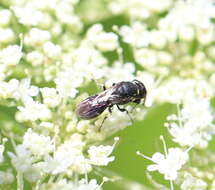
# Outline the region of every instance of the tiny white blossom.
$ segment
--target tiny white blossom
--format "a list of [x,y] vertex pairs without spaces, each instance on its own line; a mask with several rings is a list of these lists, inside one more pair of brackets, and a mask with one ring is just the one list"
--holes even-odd
[[51,42],[46,42],[45,44],[44,42],[43,49],[44,53],[50,58],[55,59],[59,58],[61,54],[61,47],[58,45],[56,45]]
[[28,182],[33,183],[34,183],[41,179],[42,174],[41,169],[39,166],[38,168],[36,164],[33,164],[31,168],[24,173],[24,177]]
[[183,109],[181,111],[181,115],[183,119],[189,119],[189,120],[193,125],[206,126],[210,124],[213,120],[213,118],[212,111],[210,107],[210,103],[208,99],[195,99],[197,100],[192,100],[188,103],[186,103],[183,105]]
[[58,106],[61,100],[59,95],[58,95],[56,90],[55,88],[51,88],[45,87],[46,88],[41,88],[40,91],[42,92],[43,100],[44,104],[45,104],[50,107],[54,107]]
[[[75,171],[80,173],[83,174],[83,173],[91,170],[91,168],[82,154],[82,150],[85,143],[82,140],[80,135],[78,135],[74,134],[71,138],[71,139],[65,142],[58,147],[54,152],[52,157],[46,154],[43,170],[46,172],[54,174],[64,173],[68,171],[70,167],[71,171]],[[82,162],[79,162],[79,158],[81,158],[80,161]]]
[[24,106],[18,106],[19,113],[18,111],[17,115],[17,119],[20,121],[36,121],[37,119],[46,120],[51,118],[51,112],[45,104],[42,104],[38,102],[35,102],[32,98],[28,97],[29,98],[26,98],[24,102]]
[[192,41],[193,40],[195,36],[195,32],[193,28],[194,27],[189,26],[185,26],[180,28],[179,29],[179,35],[180,39],[184,40],[185,41]]
[[13,165],[16,169],[18,171],[23,173],[29,170],[30,169],[31,169],[33,161],[34,160],[32,156],[31,155],[30,151],[26,149],[26,147],[21,144],[21,145],[16,146],[15,152],[17,153],[15,154],[11,152],[8,152],[8,154],[11,159],[11,161]]
[[[161,30],[165,33],[166,33],[166,38],[170,40],[171,41],[175,41],[178,34],[182,37],[181,39],[189,40],[189,38],[192,39],[193,32],[192,30],[186,28],[192,26],[197,28],[197,31],[202,29],[205,30],[209,29],[208,30],[209,34],[214,28],[210,20],[210,19],[214,17],[214,12],[215,8],[213,5],[213,1],[207,0],[191,0],[187,1],[177,1],[173,9],[171,9],[165,18],[159,20],[159,24],[158,24]],[[205,40],[201,40],[201,36],[200,38],[200,42],[202,42]],[[209,37],[209,41],[213,40],[211,39],[213,38]],[[184,30],[188,30],[187,31],[186,35]],[[204,35],[204,31],[200,34]],[[207,42],[208,44],[208,40],[206,40]],[[187,32],[189,31],[190,33]],[[208,38],[207,36],[206,39]]]
[[95,24],[97,25],[93,25],[88,31],[87,36],[88,40],[90,40],[99,50],[104,51],[112,51],[118,48],[118,37],[115,33],[111,32],[107,32],[109,33],[103,31],[103,28],[101,24]]
[[14,32],[11,28],[0,28],[0,41],[3,45],[4,43],[7,44],[11,43],[15,41],[16,36]]
[[13,79],[8,82],[0,81],[0,97],[5,99],[10,98],[14,97],[13,96],[14,91],[17,89],[17,82],[13,81]]
[[110,86],[114,83],[115,83],[119,82],[123,80],[126,81],[130,81],[134,79],[134,77],[135,67],[133,63],[129,62],[123,64],[119,62],[115,62],[111,68],[109,67],[105,68],[106,73],[108,74],[108,79],[105,84],[106,86]]
[[89,160],[82,155],[78,156],[75,158],[73,163],[70,169],[71,171],[72,169],[72,172],[80,174],[84,174],[89,173],[92,169],[91,163],[89,163]]
[[123,12],[123,11],[127,13],[131,18],[136,19],[145,19],[147,18],[156,12],[161,12],[167,9],[171,6],[172,2],[171,0],[158,0],[151,2],[153,1],[147,0],[142,1],[140,0],[128,0],[125,4],[124,0],[118,0],[114,1],[110,1],[109,7],[111,11],[115,14],[118,14]]
[[184,105],[179,116],[175,118],[179,123],[172,121],[169,124],[169,130],[174,139],[173,140],[183,146],[198,146],[199,148],[203,148],[207,146],[208,145],[208,141],[211,140],[212,136],[215,132],[214,127],[211,123],[212,123],[213,119],[212,111],[210,107],[210,104],[208,99],[197,99],[184,104]]
[[80,18],[75,14],[74,15],[73,9],[74,9],[72,4],[68,2],[64,1],[60,1],[56,7],[55,12],[56,12],[56,16],[61,23],[66,24],[72,29],[74,33],[80,32],[83,26],[83,25]]
[[58,73],[58,75],[56,79],[55,78],[56,87],[57,91],[58,91],[60,96],[66,98],[64,97],[69,97],[74,98],[78,92],[78,90],[76,88],[81,85],[83,81],[83,77],[78,73],[75,73],[73,69],[69,69],[69,68],[66,70]]
[[156,51],[151,49],[143,48],[136,50],[135,53],[135,57],[136,61],[142,65],[143,66],[149,69],[154,66],[158,64],[158,60],[156,55]]
[[154,31],[150,31],[150,44],[151,44],[156,47],[162,49],[160,48],[164,48],[164,45],[165,47],[167,41],[165,37],[163,32],[158,30],[152,30]]
[[206,190],[208,186],[206,182],[201,179],[199,179],[195,177],[194,177],[189,173],[185,173],[184,176],[185,179],[180,186],[181,188],[181,190],[195,189],[196,190]]
[[89,160],[91,164],[96,165],[109,165],[107,164],[115,159],[115,157],[114,156],[108,157],[112,152],[113,150],[113,146],[105,146],[101,145],[99,146],[91,146],[88,151],[88,153],[90,157],[90,159]]
[[85,179],[83,179],[78,182],[78,186],[77,189],[74,190],[101,190],[100,185],[98,185],[96,180],[95,179],[91,179],[87,184]]
[[1,64],[5,64],[9,66],[13,66],[17,65],[20,61],[21,57],[22,59],[23,54],[20,46],[16,45],[11,45],[6,48],[0,51],[0,62]]
[[123,41],[134,46],[135,47],[139,48],[143,47],[147,47],[149,45],[150,35],[150,34],[145,25],[139,22],[134,22],[131,26],[127,26],[125,25],[120,28],[119,32],[122,37],[123,37]]
[[75,182],[70,181],[66,179],[60,179],[55,182],[51,182],[42,184],[41,183],[40,190],[48,190],[46,189],[53,190],[60,190],[58,189],[65,190],[97,190],[101,190],[101,186],[102,184],[99,185],[95,179],[90,179],[92,180],[88,181],[85,179],[78,180]]
[[35,96],[38,94],[39,90],[39,88],[35,86],[31,85],[30,84],[30,79],[28,78],[23,79],[20,81],[14,78],[7,82],[1,81],[0,84],[0,95],[1,97],[6,99],[9,98],[13,98],[17,100],[21,100],[23,101],[27,98],[31,96]]
[[27,36],[25,36],[24,41],[25,44],[31,46],[35,46],[40,45],[50,40],[51,38],[51,33],[50,35],[49,31],[43,30],[36,28],[32,28],[29,32]]
[[29,4],[25,5],[27,6],[16,6],[12,7],[12,9],[14,12],[20,23],[21,23],[28,26],[35,26],[42,22],[43,21],[43,17],[44,15],[41,11],[37,10],[32,6]]
[[23,141],[23,145],[30,150],[33,155],[38,156],[44,156],[48,154],[54,150],[54,145],[50,137],[48,136],[41,135],[36,133],[31,130],[33,129],[28,129],[28,131],[24,134]]
[[14,177],[12,173],[10,172],[0,171],[0,185],[3,185],[10,184],[14,181]]
[[178,172],[187,161],[188,159],[188,155],[187,151],[183,151],[179,148],[169,148],[166,156],[158,152],[154,153],[151,159],[145,156],[138,152],[136,153],[140,155],[141,155],[145,158],[150,160],[154,162],[155,164],[150,165],[146,168],[150,171],[156,171],[156,169],[159,173],[163,174],[165,179],[168,180],[176,180],[178,176]]
[[2,9],[0,12],[0,19],[1,17],[0,22],[0,26],[5,26],[9,24],[11,20],[12,14],[10,10],[6,9]]
[[14,91],[12,96],[17,100],[21,100],[20,99],[24,101],[27,98],[32,96],[36,96],[39,92],[39,88],[30,84],[31,82],[30,78],[25,78],[20,81],[19,81],[15,79],[11,79],[9,82],[15,86],[13,87],[17,87],[16,88]]
[[26,60],[32,64],[34,66],[42,65],[44,63],[44,59],[45,59],[44,55],[38,51],[34,50],[36,51],[33,51],[27,54],[26,56]]

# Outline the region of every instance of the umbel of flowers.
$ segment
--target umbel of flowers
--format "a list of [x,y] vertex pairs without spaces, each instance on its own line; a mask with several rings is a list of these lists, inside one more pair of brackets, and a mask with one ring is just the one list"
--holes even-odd
[[[212,104],[215,88],[215,21],[215,6],[213,0],[112,0],[108,1],[102,0],[0,0],[0,106],[1,117],[0,138],[0,189],[9,190],[25,190],[29,188],[33,190],[55,190],[59,189],[70,190],[97,190],[102,189],[103,184],[112,178],[104,176],[100,181],[89,178],[89,173],[96,171],[98,167],[107,165],[116,158],[111,155],[119,138],[115,137],[109,144],[104,140],[119,131],[131,125],[129,117],[124,113],[114,109],[111,115],[106,111],[94,120],[82,120],[76,116],[76,105],[89,96],[88,92],[96,93],[96,83],[103,84],[108,87],[117,82],[138,79],[145,84],[148,92],[145,105],[149,107],[156,104],[169,103],[177,105],[177,113],[168,116],[165,125],[177,147],[167,148],[163,138],[164,154],[156,152],[151,158],[139,152],[137,153],[155,163],[146,168],[150,171],[157,171],[163,175],[165,180],[170,180],[170,190],[177,186],[183,190],[191,189],[196,190],[215,189],[214,153],[208,150],[208,146],[214,135],[214,112]],[[132,110],[132,119],[137,120],[143,120],[147,111],[137,107]],[[153,180],[150,172],[149,177],[157,189],[169,189]],[[109,116],[102,126],[101,130],[98,130],[106,116]],[[126,109],[131,110],[129,104]],[[117,22],[121,19],[125,22]]]

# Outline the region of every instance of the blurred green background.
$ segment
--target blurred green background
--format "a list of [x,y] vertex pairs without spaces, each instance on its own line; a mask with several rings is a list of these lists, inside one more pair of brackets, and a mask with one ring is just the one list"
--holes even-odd
[[[150,109],[144,120],[136,122],[131,126],[115,135],[120,137],[120,140],[113,154],[116,158],[114,162],[110,163],[110,164],[107,168],[120,176],[125,177],[125,179],[140,183],[148,186],[152,186],[151,185],[146,176],[146,166],[153,163],[137,155],[135,151],[139,151],[150,157],[156,152],[158,151],[163,153],[163,146],[159,136],[163,135],[167,144],[169,147],[173,145],[169,137],[167,129],[164,125],[166,118],[169,114],[174,112],[176,106],[168,104],[162,105],[150,108],[141,108],[144,109]],[[110,182],[109,182],[104,185],[104,190],[120,190],[125,188],[118,186]],[[163,177],[155,172],[152,173],[152,175],[155,180],[164,184],[168,185],[168,183],[164,182]]]

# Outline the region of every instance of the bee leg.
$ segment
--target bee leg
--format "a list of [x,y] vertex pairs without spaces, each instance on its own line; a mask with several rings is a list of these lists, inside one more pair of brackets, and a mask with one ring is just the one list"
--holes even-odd
[[137,105],[140,104],[141,100],[139,99],[134,101],[135,104],[132,109],[131,112],[133,112]]
[[[105,116],[98,130],[100,133],[103,123],[104,125],[105,120],[109,117],[107,116]],[[109,105],[108,110],[111,115],[112,111],[112,107],[114,106],[110,106]]]
[[108,109],[109,113],[112,113],[112,107],[114,106],[109,106]]
[[129,110],[127,110],[124,108],[120,108],[119,105],[116,105],[119,111],[124,112],[126,112],[130,119],[132,123],[134,122],[128,111]]
[[105,116],[102,122],[101,123],[100,127],[99,125],[98,131],[100,132],[103,125],[105,121],[108,117],[109,116]]

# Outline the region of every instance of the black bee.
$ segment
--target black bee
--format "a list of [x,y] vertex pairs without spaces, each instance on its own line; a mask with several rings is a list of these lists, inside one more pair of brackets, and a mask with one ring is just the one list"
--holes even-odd
[[85,119],[90,119],[94,118],[98,116],[107,108],[108,108],[110,113],[111,113],[112,109],[111,109],[115,104],[119,110],[123,112],[126,111],[128,115],[128,113],[127,109],[121,108],[120,109],[119,105],[128,104],[126,103],[133,102],[139,104],[142,98],[145,102],[147,92],[145,87],[143,83],[137,80],[133,80],[132,82],[127,82],[123,81],[115,84],[111,87],[98,94],[89,97],[82,101],[78,106],[77,110],[77,114],[80,118]]

